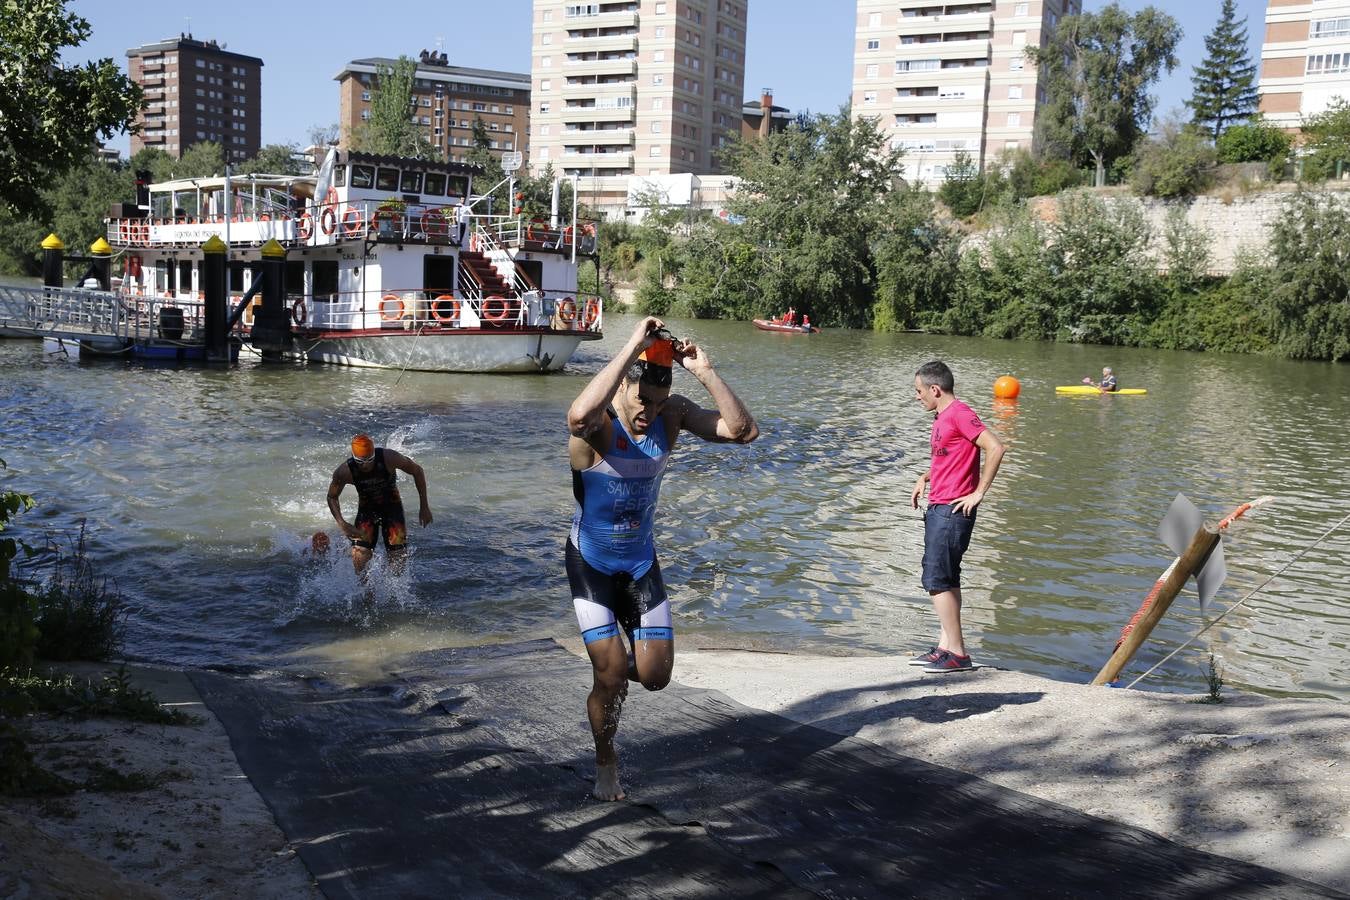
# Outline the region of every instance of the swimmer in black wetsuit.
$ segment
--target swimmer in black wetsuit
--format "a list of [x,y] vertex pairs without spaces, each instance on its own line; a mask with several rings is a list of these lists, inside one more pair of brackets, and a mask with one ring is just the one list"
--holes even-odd
[[[669,604],[656,557],[653,529],[662,474],[682,430],[710,442],[750,443],[760,434],[752,415],[715,370],[701,346],[673,341],[658,318],[644,319],[614,359],[590,382],[568,410],[569,450],[576,507],[571,534],[565,548],[565,565],[578,622],[593,669],[593,686],[586,705],[596,750],[595,798],[610,801],[624,799],[613,741],[630,679],[654,692],[670,682],[674,655],[674,637]],[[717,408],[703,408],[684,396],[671,393],[672,373],[677,363],[700,382]]]
[[[403,506],[396,482],[396,470],[403,470],[413,477],[420,499],[419,522],[424,528],[433,521],[427,498],[427,487],[424,471],[421,466],[396,451],[375,447],[370,436],[359,434],[352,439],[352,457],[335,469],[327,494],[328,506],[339,527],[351,540],[353,565],[360,576],[372,557],[378,533],[382,534],[386,551],[396,572],[401,570],[406,541],[406,529]],[[341,515],[340,494],[347,484],[355,486],[358,496],[358,507],[354,523],[350,525]]]

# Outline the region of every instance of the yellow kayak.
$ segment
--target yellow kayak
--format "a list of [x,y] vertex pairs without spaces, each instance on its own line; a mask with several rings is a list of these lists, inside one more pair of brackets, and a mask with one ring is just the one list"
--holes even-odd
[[1111,392],[1104,392],[1093,386],[1089,385],[1069,385],[1065,386],[1056,386],[1056,392],[1066,394],[1091,395],[1098,395],[1104,393],[1127,395],[1143,395],[1147,393],[1147,389],[1121,389]]

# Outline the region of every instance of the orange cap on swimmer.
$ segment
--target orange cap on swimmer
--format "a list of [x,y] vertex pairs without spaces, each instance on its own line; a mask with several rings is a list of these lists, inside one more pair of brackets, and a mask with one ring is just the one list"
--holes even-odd
[[351,448],[353,457],[360,462],[364,462],[374,457],[375,446],[373,441],[367,434],[358,434],[351,440]]
[[673,344],[672,340],[657,339],[639,355],[639,359],[652,365],[663,366],[672,369],[675,361]]

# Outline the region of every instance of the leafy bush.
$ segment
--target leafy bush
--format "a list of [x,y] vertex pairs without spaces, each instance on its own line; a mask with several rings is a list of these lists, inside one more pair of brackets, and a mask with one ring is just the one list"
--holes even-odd
[[1288,357],[1336,360],[1350,359],[1350,202],[1333,195],[1318,195],[1301,191],[1288,199],[1282,214],[1272,227],[1271,251],[1274,257],[1273,326],[1277,347]]
[[1338,96],[1330,104],[1326,110],[1306,121],[1301,127],[1306,155],[1303,160],[1303,177],[1312,180],[1323,180],[1336,176],[1338,163],[1342,174],[1350,169],[1350,103]]
[[1255,119],[1250,122],[1230,126],[1219,137],[1216,142],[1217,161],[1224,163],[1264,162],[1282,167],[1291,149],[1292,139],[1288,133],[1259,119]]
[[1183,125],[1173,120],[1164,124],[1157,139],[1143,138],[1132,153],[1131,187],[1139,194],[1167,199],[1193,196],[1206,188],[1212,180],[1216,158],[1214,149],[1204,134],[1193,126]]
[[943,183],[939,189],[939,197],[953,215],[959,218],[967,218],[980,209],[985,198],[985,180],[981,175],[979,168],[966,151],[958,151],[954,157],[953,163],[947,167]]

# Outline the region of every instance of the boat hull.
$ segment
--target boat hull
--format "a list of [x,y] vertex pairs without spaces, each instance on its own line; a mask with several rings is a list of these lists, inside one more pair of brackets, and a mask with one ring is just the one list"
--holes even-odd
[[776,332],[798,334],[810,334],[819,333],[820,329],[814,326],[790,326],[772,322],[767,320],[752,319],[754,326],[761,330]]
[[308,348],[304,354],[309,361],[348,366],[434,372],[490,373],[556,372],[562,369],[582,341],[599,339],[595,333],[543,331],[484,331],[426,332],[404,331],[354,335],[329,332],[313,336],[299,335],[299,342]]

